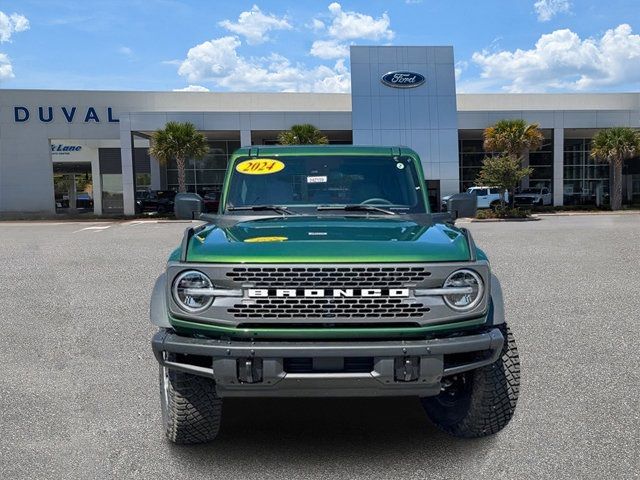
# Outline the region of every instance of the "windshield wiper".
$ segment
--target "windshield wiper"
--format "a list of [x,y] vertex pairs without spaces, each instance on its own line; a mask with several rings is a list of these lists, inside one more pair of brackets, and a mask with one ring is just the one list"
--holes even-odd
[[273,205],[253,205],[249,206],[228,206],[225,210],[232,211],[266,211],[270,210],[279,213],[289,215],[299,215],[299,213],[291,211],[287,207],[283,206]]
[[397,213],[393,211],[372,205],[364,204],[348,204],[346,205],[321,205],[317,207],[317,211],[326,210],[333,210],[356,211],[369,211],[382,213],[390,215],[397,215]]

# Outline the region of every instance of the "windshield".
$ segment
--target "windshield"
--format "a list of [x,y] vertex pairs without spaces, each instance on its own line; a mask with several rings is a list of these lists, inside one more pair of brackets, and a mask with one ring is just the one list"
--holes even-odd
[[538,194],[540,193],[540,189],[528,188],[524,189],[522,189],[520,193],[523,194]]
[[318,206],[362,204],[381,207],[401,213],[426,213],[423,191],[412,159],[407,157],[355,156],[327,155],[323,156],[291,156],[264,158],[239,158],[232,172],[225,209],[259,205],[272,205],[285,206],[300,210],[306,207],[314,209]]

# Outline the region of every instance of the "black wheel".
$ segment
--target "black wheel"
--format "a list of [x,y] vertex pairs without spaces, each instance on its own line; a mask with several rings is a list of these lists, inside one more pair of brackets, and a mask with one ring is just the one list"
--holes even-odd
[[213,380],[198,376],[187,374],[160,366],[160,391],[163,428],[168,439],[172,442],[178,444],[193,444],[209,442],[215,439],[218,433],[220,425],[222,408],[222,400],[215,394],[215,384]]
[[439,395],[421,399],[424,408],[430,420],[442,430],[457,437],[470,438],[483,437],[497,433],[509,423],[515,411],[520,388],[520,364],[515,339],[506,325],[502,328],[505,341],[501,356],[497,361],[490,365],[458,375],[445,378],[443,390]]
[[500,201],[494,201],[490,203],[490,208],[495,211],[501,205]]

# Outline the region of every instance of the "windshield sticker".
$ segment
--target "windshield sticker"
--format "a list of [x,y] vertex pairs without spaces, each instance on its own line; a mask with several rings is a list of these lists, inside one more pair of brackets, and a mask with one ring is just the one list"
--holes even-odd
[[327,183],[327,176],[307,176],[307,182],[308,184],[313,183]]
[[236,171],[243,174],[252,175],[263,175],[272,174],[280,171],[285,168],[285,164],[279,160],[263,158],[265,159],[253,159],[240,162],[236,167]]
[[275,242],[280,242],[288,240],[288,237],[278,236],[267,236],[263,237],[257,237],[245,239],[244,242],[249,243]]

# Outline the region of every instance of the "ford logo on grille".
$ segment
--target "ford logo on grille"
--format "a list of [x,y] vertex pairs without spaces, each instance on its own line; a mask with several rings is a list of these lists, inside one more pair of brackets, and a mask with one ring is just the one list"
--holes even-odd
[[422,85],[425,81],[425,77],[418,73],[407,71],[391,71],[381,77],[381,82],[388,86],[396,88],[413,88]]

